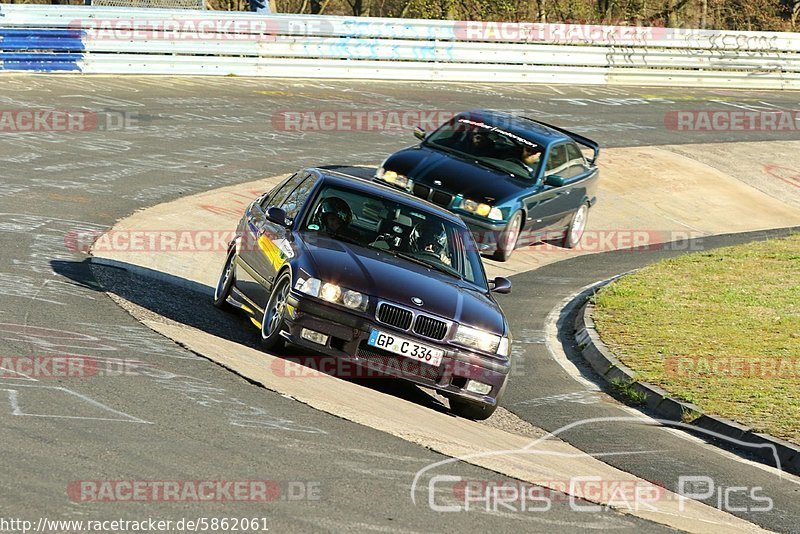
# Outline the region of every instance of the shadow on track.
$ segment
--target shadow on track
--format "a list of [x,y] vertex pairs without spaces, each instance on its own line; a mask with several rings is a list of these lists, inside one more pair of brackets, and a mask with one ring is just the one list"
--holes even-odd
[[[244,313],[222,311],[212,305],[212,290],[207,286],[178,277],[136,266],[142,274],[125,269],[127,265],[114,266],[102,265],[87,259],[82,262],[51,261],[53,271],[88,289],[115,295],[142,309],[136,319],[144,318],[156,321],[170,321],[198,329],[214,336],[261,351],[259,331]],[[438,399],[417,386],[398,379],[371,374],[369,378],[340,376],[341,379],[416,403],[447,414],[448,408]],[[286,348],[273,356],[291,360],[293,364],[315,354],[310,354],[306,349],[287,344]],[[309,368],[312,373],[323,373],[336,376],[335,369]]]

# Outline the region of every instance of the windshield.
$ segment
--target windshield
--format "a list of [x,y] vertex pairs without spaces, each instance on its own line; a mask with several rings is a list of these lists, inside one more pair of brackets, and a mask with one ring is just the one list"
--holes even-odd
[[523,179],[535,179],[538,175],[543,149],[540,145],[500,128],[478,121],[457,117],[442,126],[425,139],[424,145],[451,152]]
[[467,281],[483,289],[487,288],[485,276],[475,242],[467,229],[432,213],[411,206],[378,196],[337,186],[329,186],[321,188],[308,212],[299,231],[324,234],[346,242],[383,251],[387,253]]

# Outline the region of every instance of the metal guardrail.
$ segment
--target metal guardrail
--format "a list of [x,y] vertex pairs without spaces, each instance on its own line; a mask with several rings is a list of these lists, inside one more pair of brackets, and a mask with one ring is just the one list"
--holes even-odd
[[204,0],[91,0],[89,3],[93,6],[118,7],[135,8],[155,8],[178,9],[184,9],[201,10],[205,9]]
[[132,74],[218,75],[401,80],[467,81],[698,86],[732,86],[742,88],[800,88],[800,34],[772,32],[728,32],[658,28],[553,24],[496,23],[293,15],[260,15],[253,13],[95,7],[0,4],[0,70]]

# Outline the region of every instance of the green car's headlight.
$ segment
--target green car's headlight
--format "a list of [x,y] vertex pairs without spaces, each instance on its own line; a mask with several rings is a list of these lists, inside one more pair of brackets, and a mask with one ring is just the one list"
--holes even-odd
[[344,288],[332,283],[326,282],[316,278],[301,279],[296,282],[295,289],[301,292],[317,298],[352,309],[362,311],[366,310],[369,300],[368,296],[356,291]]
[[[456,331],[453,341],[463,346],[476,349],[488,353],[499,354],[502,340],[506,338],[478,329],[463,325],[459,325]],[[505,350],[509,350],[507,340]]]
[[459,207],[465,211],[475,214],[482,217],[486,217],[493,220],[502,220],[503,216],[500,209],[484,203],[479,203],[469,199],[464,198],[461,202]]
[[413,186],[413,181],[406,176],[391,170],[386,170],[382,167],[377,170],[376,177],[379,179],[407,190],[411,190]]

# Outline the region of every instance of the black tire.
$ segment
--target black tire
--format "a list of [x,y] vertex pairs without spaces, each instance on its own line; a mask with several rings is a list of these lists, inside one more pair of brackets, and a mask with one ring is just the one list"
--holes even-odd
[[586,224],[588,220],[589,206],[586,202],[578,208],[573,215],[562,242],[562,247],[571,249],[575,247],[580,241],[586,227]]
[[463,400],[458,398],[449,398],[450,411],[454,414],[463,418],[479,421],[487,419],[495,412],[497,405],[493,406],[485,405]]
[[508,260],[512,254],[518,241],[522,225],[522,220],[523,216],[521,211],[517,211],[511,218],[505,229],[501,234],[497,243],[497,249],[493,254],[492,258],[498,261],[504,262]]
[[495,399],[495,405],[491,406],[468,401],[457,397],[449,397],[449,401],[450,411],[457,416],[472,420],[478,421],[488,419],[496,410],[504,396],[508,382],[507,377]]
[[284,339],[279,333],[285,328],[285,311],[286,303],[291,287],[291,282],[289,273],[284,273],[275,283],[264,311],[261,330],[262,344],[266,350],[278,350],[284,346]]
[[231,305],[226,301],[230,294],[235,278],[234,268],[233,264],[236,254],[235,247],[232,247],[228,253],[225,264],[219,278],[214,294],[213,301],[213,305],[219,309],[228,310],[232,309]]

